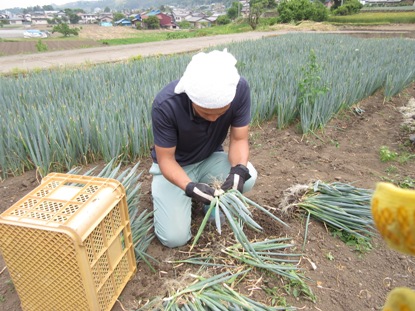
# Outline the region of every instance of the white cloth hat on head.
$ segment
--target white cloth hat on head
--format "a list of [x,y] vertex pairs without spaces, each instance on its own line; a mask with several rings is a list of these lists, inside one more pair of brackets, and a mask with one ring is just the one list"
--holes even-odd
[[192,101],[192,102],[201,107],[209,109],[215,109],[222,108],[231,103],[235,96],[236,88],[240,78],[237,68],[235,66],[237,61],[233,55],[227,52],[227,48],[222,51],[214,51],[207,53],[202,52],[193,56],[183,75],[175,88],[175,94],[186,93]]

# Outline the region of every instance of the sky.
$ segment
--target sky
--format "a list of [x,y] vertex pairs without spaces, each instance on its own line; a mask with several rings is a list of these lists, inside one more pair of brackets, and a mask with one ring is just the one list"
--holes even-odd
[[61,5],[72,2],[74,2],[77,0],[10,0],[0,0],[0,10],[6,9],[8,8],[19,7],[23,8],[36,6],[37,5],[41,6],[46,5],[53,5],[53,4],[57,5]]

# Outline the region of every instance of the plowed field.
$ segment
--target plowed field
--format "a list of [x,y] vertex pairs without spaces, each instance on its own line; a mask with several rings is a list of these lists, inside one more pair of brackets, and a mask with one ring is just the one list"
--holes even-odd
[[[82,40],[71,41],[55,40],[42,40],[42,44],[47,45],[47,51],[63,50],[84,48],[101,46],[102,43],[89,39]],[[20,41],[18,42],[0,42],[0,56],[35,53],[38,52],[37,46],[37,41]]]

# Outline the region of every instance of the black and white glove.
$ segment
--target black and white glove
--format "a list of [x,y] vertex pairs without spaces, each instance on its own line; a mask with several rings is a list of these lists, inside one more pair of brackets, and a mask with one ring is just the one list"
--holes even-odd
[[191,182],[187,184],[185,191],[186,195],[194,199],[199,202],[201,202],[205,204],[210,204],[214,197],[219,196],[223,194],[223,190],[219,189],[215,189],[206,184],[202,183],[197,183]]
[[237,190],[242,193],[244,184],[251,176],[247,167],[241,164],[239,164],[231,168],[228,176],[223,184],[222,183],[221,189],[225,191],[232,189]]

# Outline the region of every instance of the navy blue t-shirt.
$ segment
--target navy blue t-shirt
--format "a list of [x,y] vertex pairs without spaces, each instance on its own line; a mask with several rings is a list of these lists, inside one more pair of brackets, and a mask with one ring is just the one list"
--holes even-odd
[[[242,76],[237,86],[236,94],[228,110],[213,123],[195,115],[192,108],[192,103],[188,96],[184,93],[176,94],[174,90],[179,80],[174,81],[170,83],[161,90],[155,98],[152,108],[152,126],[155,145],[166,148],[176,147],[175,157],[177,162],[182,166],[197,163],[207,158],[214,152],[223,150],[222,144],[226,138],[230,126],[235,127],[242,127],[248,125],[251,119],[250,112],[251,101],[250,98],[250,89],[246,80]],[[151,153],[154,162],[157,162],[155,149],[153,148]]]

